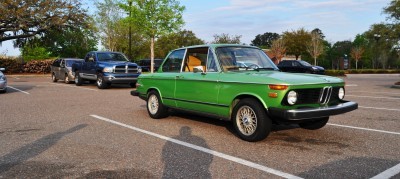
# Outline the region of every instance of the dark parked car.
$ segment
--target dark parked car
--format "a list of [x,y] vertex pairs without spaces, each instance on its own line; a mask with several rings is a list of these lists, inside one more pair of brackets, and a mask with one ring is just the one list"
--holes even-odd
[[56,59],[51,66],[51,70],[52,80],[53,82],[57,82],[59,79],[64,80],[65,83],[70,83],[74,81],[74,75],[72,72],[72,64],[76,63],[77,62],[82,62],[83,60],[84,59],[68,58],[58,58],[60,59]]
[[6,76],[1,72],[6,70],[4,69],[6,68],[0,68],[0,93],[5,93],[7,90],[7,80]]
[[304,73],[321,74],[325,74],[325,69],[322,67],[318,66],[314,66],[305,61],[299,60],[283,60],[277,65],[280,70],[284,72]]
[[[138,62],[139,67],[140,65],[142,69],[142,71],[148,72],[149,70],[150,72],[151,60],[149,59],[143,59]],[[154,59],[154,71],[157,71],[159,67],[163,61],[163,59]]]

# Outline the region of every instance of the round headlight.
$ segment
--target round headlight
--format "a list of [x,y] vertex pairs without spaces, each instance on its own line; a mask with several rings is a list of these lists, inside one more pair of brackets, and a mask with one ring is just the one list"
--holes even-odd
[[345,92],[344,88],[341,87],[338,92],[338,95],[339,99],[344,99],[345,93]]
[[287,96],[287,100],[288,104],[293,105],[297,102],[297,93],[294,91],[290,91]]

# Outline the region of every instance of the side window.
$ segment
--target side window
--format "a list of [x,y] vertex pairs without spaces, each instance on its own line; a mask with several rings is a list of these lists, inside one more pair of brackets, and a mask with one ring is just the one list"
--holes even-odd
[[194,67],[202,66],[204,71],[206,71],[206,64],[208,51],[208,47],[202,47],[200,48],[192,48],[188,49],[184,64],[183,70],[181,71],[186,72],[193,72]]
[[292,65],[293,64],[292,66],[295,67],[299,66],[298,62],[297,61],[293,61]]
[[208,51],[208,54],[207,67],[206,67],[208,72],[218,72],[218,67],[217,69],[216,61],[214,57],[214,54],[210,48]]
[[53,62],[52,66],[56,67],[60,67],[60,59],[57,59]]
[[62,59],[60,63],[60,67],[65,67],[65,60]]
[[182,64],[182,61],[184,57],[185,51],[185,49],[180,49],[182,50],[178,50],[171,53],[168,57],[163,65],[162,70],[164,72],[180,72]]

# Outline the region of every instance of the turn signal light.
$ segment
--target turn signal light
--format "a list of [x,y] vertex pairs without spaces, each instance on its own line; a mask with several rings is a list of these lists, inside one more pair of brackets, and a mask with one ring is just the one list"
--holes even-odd
[[270,89],[275,90],[286,90],[288,87],[288,85],[271,85],[270,83],[269,87]]

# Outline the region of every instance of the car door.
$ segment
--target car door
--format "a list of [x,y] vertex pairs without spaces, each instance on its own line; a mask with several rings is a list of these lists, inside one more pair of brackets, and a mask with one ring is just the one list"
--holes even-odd
[[66,62],[65,59],[61,59],[60,64],[60,68],[59,72],[58,76],[59,74],[59,79],[65,79],[66,69],[65,71],[66,66]]
[[60,79],[59,75],[60,67],[60,63],[61,59],[56,59],[53,63],[51,67],[52,73],[54,73],[55,77],[58,79]]
[[220,74],[215,63],[215,57],[212,51],[207,47],[200,47],[198,48],[192,48],[188,49],[185,58],[182,71],[176,79],[176,86],[175,95],[177,107],[180,108],[193,111],[198,111],[217,114],[218,108],[219,108],[218,101],[218,95],[220,86],[218,83],[219,76]]

